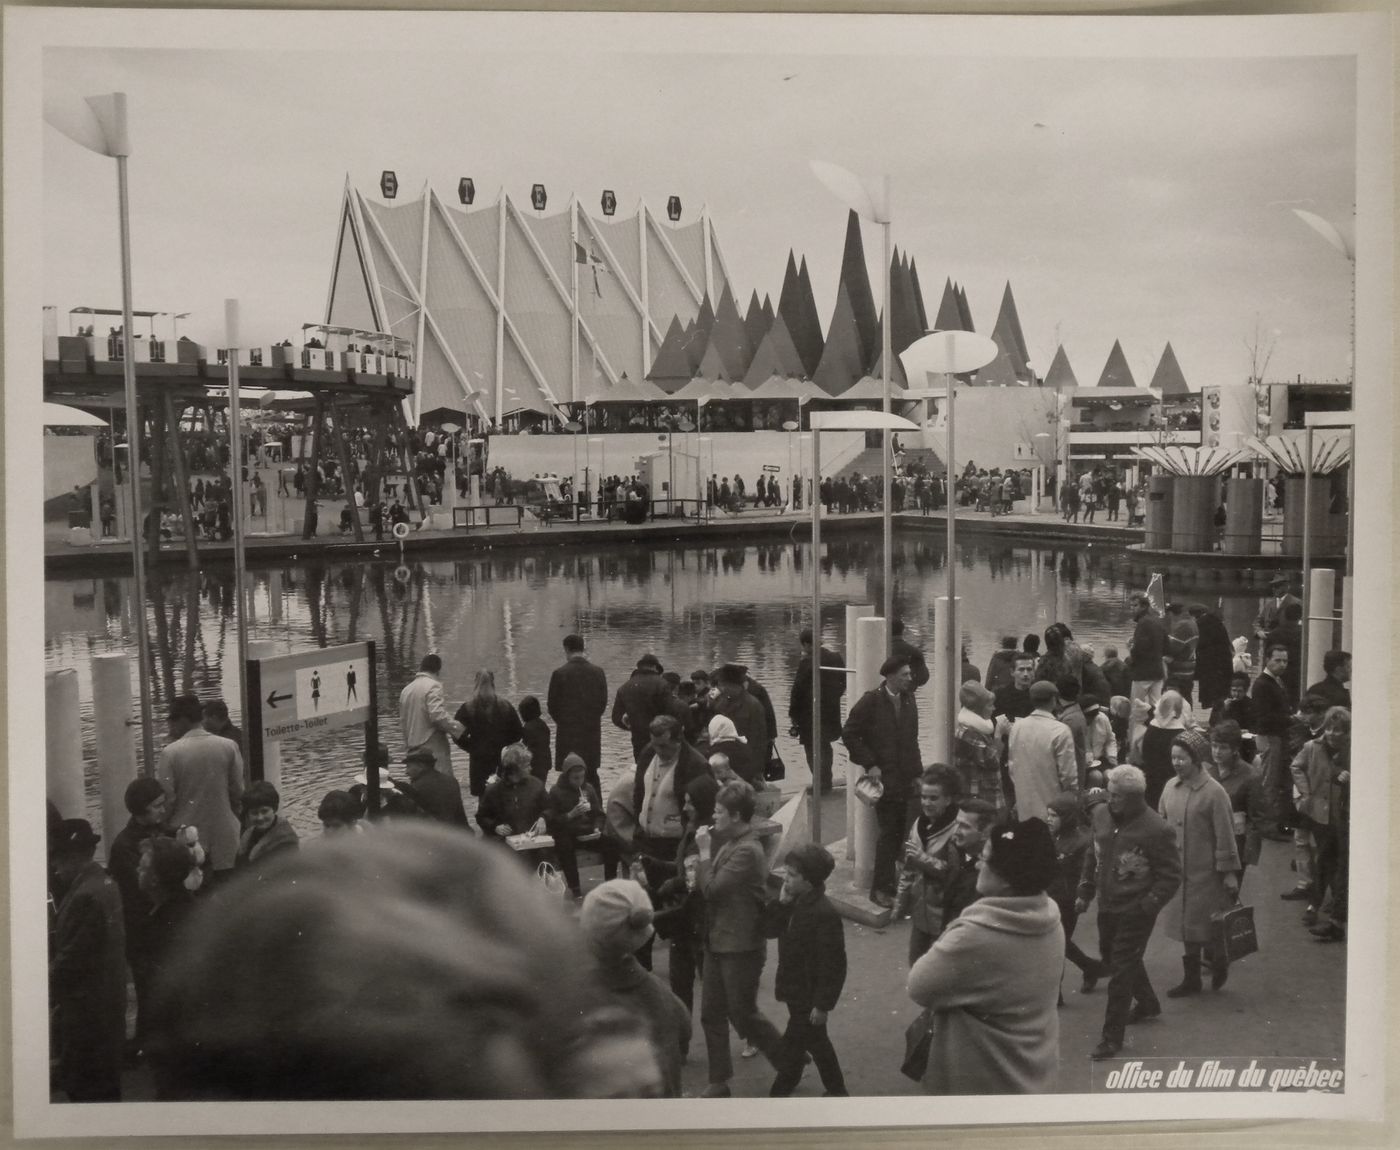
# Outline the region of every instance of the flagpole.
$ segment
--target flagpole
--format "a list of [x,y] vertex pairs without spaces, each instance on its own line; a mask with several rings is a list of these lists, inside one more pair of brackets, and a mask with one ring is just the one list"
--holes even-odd
[[570,228],[572,243],[571,280],[571,402],[577,403],[579,398],[579,359],[578,348],[579,326],[579,242],[577,200],[570,199]]
[[[132,521],[131,532],[134,607],[133,616],[137,639],[143,757],[147,776],[154,777],[155,753],[151,691],[152,662],[146,620],[146,588],[144,547],[145,535],[140,487],[140,442],[143,437],[137,395],[133,338],[132,269],[131,264],[127,156],[119,153],[115,158],[117,164],[123,322],[123,368],[127,429],[127,460]],[[121,119],[125,119],[125,95],[119,93]]]
[[[251,712],[247,678],[248,654],[246,567],[243,526],[244,505],[238,348],[241,343],[239,327],[239,305],[237,299],[225,299],[226,338],[229,344],[228,359],[229,406],[228,412],[231,458],[230,471],[235,574],[237,653],[239,673],[240,714],[246,727]],[[350,476],[344,477],[348,488]]]

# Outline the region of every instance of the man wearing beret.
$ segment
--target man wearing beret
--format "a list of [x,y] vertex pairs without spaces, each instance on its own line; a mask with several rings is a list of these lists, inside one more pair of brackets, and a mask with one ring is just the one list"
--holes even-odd
[[908,825],[916,813],[916,785],[923,771],[918,742],[918,714],[912,691],[913,680],[908,655],[891,655],[880,668],[884,683],[867,693],[852,706],[841,734],[851,760],[865,769],[867,776],[879,782],[884,790],[874,809],[878,825],[871,898],[876,905],[886,908],[893,907],[899,856]]

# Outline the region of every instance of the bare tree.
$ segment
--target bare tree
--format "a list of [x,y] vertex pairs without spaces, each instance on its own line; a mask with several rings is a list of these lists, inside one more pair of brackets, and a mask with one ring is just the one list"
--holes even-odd
[[1250,373],[1249,382],[1253,384],[1262,382],[1275,349],[1277,340],[1273,334],[1263,332],[1260,315],[1256,313],[1252,337],[1243,341],[1250,358]]

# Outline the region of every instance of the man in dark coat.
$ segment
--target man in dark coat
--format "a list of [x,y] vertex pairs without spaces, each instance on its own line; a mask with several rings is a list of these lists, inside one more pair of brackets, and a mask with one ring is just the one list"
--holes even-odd
[[1266,640],[1268,633],[1282,624],[1287,606],[1295,604],[1301,607],[1301,600],[1291,593],[1289,577],[1280,573],[1272,579],[1270,585],[1274,596],[1262,600],[1255,622],[1255,632],[1257,637]]
[[554,754],[555,770],[559,769],[565,756],[571,752],[579,754],[586,763],[586,780],[602,795],[599,773],[601,758],[601,726],[609,698],[605,672],[587,660],[582,637],[571,633],[562,641],[567,661],[551,674],[545,708],[556,724]]
[[638,661],[632,674],[617,691],[611,713],[613,725],[629,732],[631,736],[634,763],[650,740],[649,725],[657,715],[671,713],[669,688],[662,678],[663,666],[654,655],[644,654]]
[[67,819],[50,840],[51,863],[59,889],[64,891],[58,910],[55,943],[49,966],[50,1001],[57,1014],[57,1085],[74,1102],[117,1102],[121,1100],[121,1073],[125,1042],[126,981],[125,935],[121,897],[117,885],[92,858],[99,838],[85,819]]
[[1187,608],[1196,622],[1199,634],[1196,663],[1197,702],[1204,709],[1213,709],[1229,695],[1234,654],[1228,630],[1218,613],[1197,603]]
[[[822,791],[829,791],[833,784],[834,741],[841,736],[841,698],[846,688],[845,670],[823,671],[821,682],[822,691],[820,725],[813,724],[812,707],[812,631],[809,627],[800,632],[799,640],[803,654],[797,668],[791,691],[789,711],[792,733],[799,738],[814,778],[820,773]],[[819,657],[821,667],[844,668],[845,664],[840,655],[822,646]]]
[[912,676],[908,656],[892,655],[880,668],[884,683],[864,695],[851,709],[841,735],[852,762],[866,769],[866,775],[880,782],[884,791],[874,807],[878,825],[871,895],[871,900],[881,907],[892,907],[896,888],[898,860],[908,824],[917,813],[917,783],[923,770],[918,743],[918,713],[912,690]]
[[716,671],[714,679],[719,689],[719,698],[712,702],[712,713],[730,718],[747,745],[754,778],[747,781],[761,780],[769,757],[769,725],[764,706],[757,696],[749,691],[747,669],[735,664],[725,664]]
[[1300,698],[1300,687],[1303,671],[1301,664],[1302,626],[1301,622],[1303,610],[1301,603],[1295,602],[1285,605],[1281,622],[1266,635],[1265,650],[1280,645],[1287,648],[1289,656],[1288,663],[1280,679],[1288,692],[1290,704],[1296,706]]
[[1306,694],[1319,697],[1326,700],[1328,706],[1340,706],[1351,710],[1351,694],[1349,688],[1351,673],[1352,658],[1349,652],[1334,649],[1326,652],[1323,657],[1324,678],[1308,688]]
[[917,690],[930,681],[931,676],[924,655],[921,650],[903,637],[905,625],[902,619],[895,619],[891,627],[892,641],[890,654],[903,656],[908,659],[911,673],[911,691]]
[[488,841],[499,841],[510,835],[526,833],[545,817],[548,805],[545,787],[529,770],[529,752],[519,744],[507,748],[502,756],[500,775],[486,790],[477,809],[476,820]]
[[764,777],[764,769],[771,758],[778,733],[777,717],[769,692],[741,667],[744,672],[744,689],[759,702],[764,714],[766,737],[766,745],[754,753],[760,777]]
[[1022,651],[1013,660],[1012,682],[994,691],[995,704],[993,718],[1005,716],[1011,721],[1028,716],[1034,708],[1030,699],[1029,687],[1034,680],[1036,656]]
[[436,770],[436,758],[431,748],[419,747],[409,752],[405,759],[405,771],[410,781],[407,789],[411,797],[429,818],[466,829],[469,825],[463,804],[460,784]]
[[659,715],[651,722],[649,742],[639,757],[634,777],[632,800],[637,823],[634,839],[649,886],[655,891],[666,878],[674,876],[678,846],[684,832],[684,806],[686,791],[692,781],[708,773],[708,765],[703,755],[684,741],[680,722],[672,715]]

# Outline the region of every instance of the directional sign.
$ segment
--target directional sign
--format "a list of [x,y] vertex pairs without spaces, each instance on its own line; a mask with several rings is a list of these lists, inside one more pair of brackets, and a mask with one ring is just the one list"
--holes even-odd
[[256,706],[250,708],[264,744],[294,736],[367,722],[371,707],[371,678],[373,665],[369,644],[358,643],[249,661],[249,686],[256,684]]

